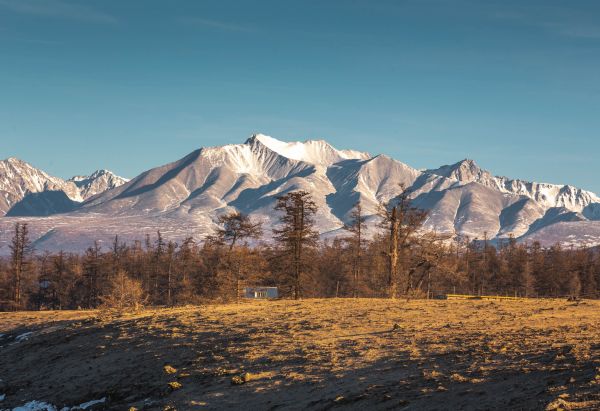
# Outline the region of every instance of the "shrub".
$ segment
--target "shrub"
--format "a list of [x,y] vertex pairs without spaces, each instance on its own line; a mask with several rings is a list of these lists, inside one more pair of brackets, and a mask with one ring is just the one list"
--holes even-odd
[[130,278],[124,270],[119,270],[114,278],[110,281],[108,291],[101,299],[102,304],[100,308],[108,310],[114,310],[119,312],[132,311],[137,311],[143,308],[146,299],[144,293],[141,282]]

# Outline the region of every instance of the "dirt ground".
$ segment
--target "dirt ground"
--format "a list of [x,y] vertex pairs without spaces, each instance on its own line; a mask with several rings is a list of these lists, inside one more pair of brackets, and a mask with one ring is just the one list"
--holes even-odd
[[105,399],[86,409],[147,410],[242,409],[254,410],[287,409],[386,409],[431,410],[488,409],[517,410],[600,409],[600,301],[568,302],[564,300],[488,301],[421,301],[357,299],[331,299],[295,301],[271,301],[152,310],[111,319],[101,318],[93,311],[0,313],[0,399],[0,409],[11,409],[36,399],[60,408]]

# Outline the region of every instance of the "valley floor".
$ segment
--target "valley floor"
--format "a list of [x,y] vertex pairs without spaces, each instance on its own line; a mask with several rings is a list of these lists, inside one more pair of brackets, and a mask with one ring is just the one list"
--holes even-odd
[[505,409],[600,409],[600,301],[569,302],[562,300],[484,301],[398,301],[363,299],[271,301],[152,310],[110,319],[99,317],[96,311],[0,313],[0,409],[11,409],[36,399],[60,408],[102,399],[86,409],[193,410],[198,409],[405,409],[410,410]]

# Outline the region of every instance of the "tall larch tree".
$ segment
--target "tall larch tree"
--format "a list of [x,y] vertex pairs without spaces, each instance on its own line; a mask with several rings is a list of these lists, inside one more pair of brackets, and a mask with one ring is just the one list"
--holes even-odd
[[316,215],[318,208],[309,193],[305,191],[294,191],[277,198],[277,202],[275,206],[275,210],[283,213],[280,218],[280,227],[273,230],[275,240],[281,245],[287,255],[291,258],[292,274],[292,294],[295,299],[299,299],[302,293],[301,278],[304,263],[303,260],[305,248],[315,246],[318,240],[318,231],[315,230],[315,225],[314,216]]

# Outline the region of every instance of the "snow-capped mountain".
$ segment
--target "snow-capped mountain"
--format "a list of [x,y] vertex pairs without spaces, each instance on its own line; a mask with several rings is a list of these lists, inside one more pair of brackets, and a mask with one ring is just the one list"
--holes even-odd
[[12,215],[47,215],[61,212],[70,211],[79,203],[93,196],[109,189],[117,187],[128,181],[106,170],[99,170],[88,176],[80,176],[65,180],[52,176],[24,161],[13,157],[0,161],[0,216],[5,214]]
[[600,198],[593,193],[568,185],[560,185],[529,182],[520,180],[494,176],[489,172],[480,168],[473,160],[464,160],[453,165],[440,167],[436,170],[430,170],[427,172],[457,180],[463,184],[472,182],[476,182],[503,193],[526,196],[547,208],[554,207],[563,207],[573,211],[583,212],[590,204],[600,203]]
[[[324,236],[339,235],[353,205],[360,200],[370,222],[376,222],[379,204],[399,195],[401,185],[408,188],[416,206],[430,210],[425,229],[477,238],[499,239],[513,236],[522,240],[560,241],[578,244],[600,244],[600,218],[600,200],[595,194],[569,186],[534,183],[494,176],[470,160],[422,172],[385,155],[373,156],[367,153],[350,150],[338,150],[325,141],[284,142],[258,133],[243,143],[198,149],[178,161],[151,169],[126,182],[106,172],[100,172],[87,178],[74,178],[63,183],[75,186],[84,201],[68,213],[43,218],[27,219],[37,238],[37,248],[82,250],[95,240],[109,241],[116,234],[125,239],[139,239],[158,230],[175,240],[192,235],[199,238],[212,232],[217,215],[234,209],[251,214],[265,223],[266,232],[277,223],[278,217],[273,210],[277,196],[296,190],[305,190],[311,193],[318,207],[317,224]],[[64,188],[71,201],[77,199]],[[4,217],[0,223],[5,225],[10,218]],[[58,205],[66,199],[53,199]]]
[[284,143],[263,135],[256,135],[241,144],[204,148],[193,152],[179,161],[149,170],[122,186],[91,199],[78,210],[78,214],[91,212],[109,215],[167,215],[176,218],[191,218],[206,225],[210,230],[214,215],[234,208],[269,219],[276,196],[285,192],[303,189],[311,192],[322,211],[319,215],[319,224],[324,231],[337,227],[340,221],[331,211],[327,203],[327,196],[335,193],[336,189],[327,176],[327,171],[332,165],[347,161],[363,161],[371,157],[365,153],[337,150],[324,141],[308,141],[304,143]]
[[23,161],[13,157],[0,161],[0,215],[4,215],[12,206],[20,201],[29,192],[35,192],[61,190],[64,183],[60,178],[53,177]]
[[76,201],[82,201],[108,190],[118,187],[130,180],[116,175],[110,171],[102,169],[103,170],[98,170],[88,176],[74,176],[67,180],[66,183],[71,183],[77,187],[77,198],[71,198]]

